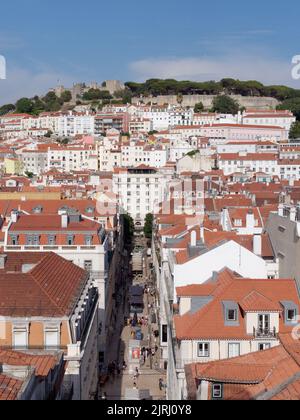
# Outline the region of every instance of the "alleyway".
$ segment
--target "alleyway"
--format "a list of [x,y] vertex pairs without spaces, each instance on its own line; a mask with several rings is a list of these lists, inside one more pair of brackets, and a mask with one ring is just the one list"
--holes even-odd
[[[118,375],[116,368],[115,374],[111,374],[104,380],[100,392],[105,393],[107,400],[120,400],[128,398],[129,395],[134,395],[140,392],[144,395],[150,394],[150,398],[156,400],[161,400],[165,399],[166,391],[164,386],[160,390],[159,382],[166,384],[166,372],[161,370],[160,361],[159,337],[155,337],[155,332],[159,329],[157,323],[157,314],[155,290],[152,286],[151,272],[149,267],[150,259],[145,250],[143,260],[143,275],[136,278],[129,282],[129,286],[134,285],[138,285],[149,289],[144,294],[144,309],[143,313],[138,315],[139,319],[148,319],[148,324],[139,326],[143,336],[140,342],[140,351],[143,347],[151,349],[150,354],[144,363],[143,356],[136,366],[138,367],[138,375],[135,377],[136,372],[131,363],[130,358],[130,346],[134,329],[129,325],[125,325],[124,317],[129,316],[129,311],[128,296],[124,297],[125,305],[120,305],[118,316],[118,327],[115,332],[109,351],[109,362],[115,362],[122,369]],[[127,367],[123,370],[122,368],[124,360]],[[146,240],[144,240],[146,250]]]

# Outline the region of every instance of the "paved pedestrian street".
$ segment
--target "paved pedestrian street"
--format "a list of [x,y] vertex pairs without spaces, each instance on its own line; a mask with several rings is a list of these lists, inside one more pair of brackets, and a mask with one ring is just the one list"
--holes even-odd
[[[115,363],[114,373],[109,374],[104,385],[101,387],[100,392],[105,395],[108,400],[120,400],[129,399],[127,395],[137,395],[137,399],[144,399],[143,396],[149,394],[149,398],[155,400],[162,400],[166,399],[166,372],[161,369],[159,341],[159,337],[155,337],[155,332],[159,329],[157,324],[151,324],[152,315],[157,313],[155,294],[144,292],[144,312],[138,315],[139,319],[149,320],[144,325],[140,325],[135,328],[130,325],[125,325],[124,318],[124,308],[120,307],[119,312],[119,328],[117,328],[110,346],[108,364]],[[136,343],[134,334],[137,328],[141,330],[142,334],[142,339],[139,343],[138,359],[134,361],[130,358],[130,343]],[[140,281],[142,286],[146,285],[149,278],[149,261],[145,255],[144,273]],[[145,357],[145,364],[141,352],[143,347],[149,350],[148,357]],[[125,360],[126,369],[122,369]],[[160,380],[164,386],[160,388]],[[138,374],[136,371],[137,366]]]

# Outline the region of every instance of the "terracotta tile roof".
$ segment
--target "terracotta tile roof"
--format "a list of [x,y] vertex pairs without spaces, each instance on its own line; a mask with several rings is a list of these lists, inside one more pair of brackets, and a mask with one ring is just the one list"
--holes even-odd
[[84,219],[78,222],[69,222],[67,228],[61,228],[61,216],[57,215],[44,215],[36,214],[34,215],[20,215],[16,223],[11,226],[10,231],[16,232],[17,231],[46,231],[50,230],[61,231],[90,231],[94,230],[98,231],[100,225],[96,222]]
[[192,297],[203,296],[207,296],[211,295],[216,288],[215,284],[209,283],[205,284],[197,285],[189,285],[181,287],[176,288],[177,296],[180,297]]
[[[235,326],[226,326],[224,320],[223,301],[233,301],[239,304],[249,295],[254,292],[265,297],[273,303],[268,304],[277,309],[277,305],[283,300],[289,300],[294,302],[300,309],[300,302],[295,281],[291,279],[269,280],[271,279],[248,279],[235,277],[233,273],[228,270],[225,270],[220,273],[216,282],[216,288],[209,294],[215,298],[200,310],[194,313],[188,313],[182,316],[174,316],[174,322],[177,340],[216,339],[250,339],[246,332],[245,317],[243,310],[239,307],[238,315],[239,325]],[[291,332],[292,328],[284,323],[280,314],[280,324],[279,329],[281,333]],[[201,292],[201,285],[197,289],[199,296],[207,296],[207,284],[212,284],[212,282],[203,285],[205,291]],[[250,305],[251,302],[249,297],[245,304]],[[265,300],[260,303],[265,305]]]
[[3,401],[9,401],[16,400],[21,389],[23,385],[24,381],[19,379],[14,378],[0,373],[0,400]]
[[241,363],[228,361],[225,363],[212,363],[204,366],[200,366],[197,370],[198,375],[201,375],[201,379],[213,382],[232,383],[241,383],[255,384],[259,383],[265,379],[270,371],[270,366],[267,364],[257,364],[249,365]]
[[32,316],[69,316],[82,292],[84,286],[87,280],[87,273],[83,270],[72,263],[53,253],[48,253],[29,273],[12,273],[0,272],[0,315],[5,316],[29,317]]
[[4,364],[12,366],[31,366],[35,368],[35,372],[36,376],[48,376],[49,372],[55,367],[57,363],[59,358],[58,354],[56,355],[37,355],[26,353],[19,352],[11,350],[0,350],[0,364]]
[[[252,353],[232,359],[223,360],[204,364],[197,363],[189,365],[185,367],[187,381],[189,398],[196,399],[197,383],[203,379],[207,379],[210,384],[209,391],[213,383],[223,383],[223,399],[228,400],[241,400],[270,399],[274,400],[289,399],[300,399],[300,384],[299,380],[300,368],[299,363],[295,360],[293,352],[281,345],[268,350]],[[294,341],[294,345],[299,351],[300,347],[299,341]],[[209,398],[211,398],[211,393],[209,392]]]
[[251,291],[248,295],[244,297],[242,301],[240,302],[239,303],[244,312],[255,312],[260,311],[281,312],[282,308],[279,303],[275,302],[272,301],[261,294],[255,291]]

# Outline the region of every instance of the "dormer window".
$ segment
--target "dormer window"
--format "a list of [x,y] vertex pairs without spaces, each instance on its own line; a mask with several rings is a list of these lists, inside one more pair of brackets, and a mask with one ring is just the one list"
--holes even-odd
[[237,310],[233,309],[229,309],[227,310],[226,319],[228,321],[237,321]]
[[288,322],[292,322],[296,320],[296,309],[290,309],[288,310],[287,311],[287,320]]
[[93,213],[95,209],[93,207],[89,207],[87,208],[86,209],[86,213],[92,214]]
[[67,245],[71,246],[74,245],[74,236],[72,235],[68,235],[67,238]]
[[223,388],[222,384],[214,384],[212,387],[212,398],[215,399],[222,399],[223,393]]
[[284,313],[284,320],[285,324],[296,324],[294,323],[298,321],[297,320],[299,313],[299,309],[297,305],[292,301],[282,301],[281,304],[283,306],[284,310],[283,315]]
[[224,301],[222,302],[224,313],[224,320],[225,326],[239,326],[239,307],[237,303],[233,301]]
[[242,225],[242,220],[240,219],[235,219],[234,224],[236,225],[234,226],[241,227]]
[[42,213],[43,208],[40,206],[35,207],[33,208],[33,212],[34,214],[38,214]]
[[92,244],[93,239],[92,235],[89,235],[85,237],[85,245],[87,246],[91,246]]
[[19,245],[19,237],[16,235],[12,235],[11,237],[11,241],[12,245]]

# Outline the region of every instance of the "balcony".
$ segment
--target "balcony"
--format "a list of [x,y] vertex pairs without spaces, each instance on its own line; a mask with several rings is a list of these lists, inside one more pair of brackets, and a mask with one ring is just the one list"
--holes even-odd
[[275,338],[277,337],[276,328],[274,327],[273,329],[267,328],[257,328],[257,330],[254,326],[253,330],[253,334],[255,338]]

